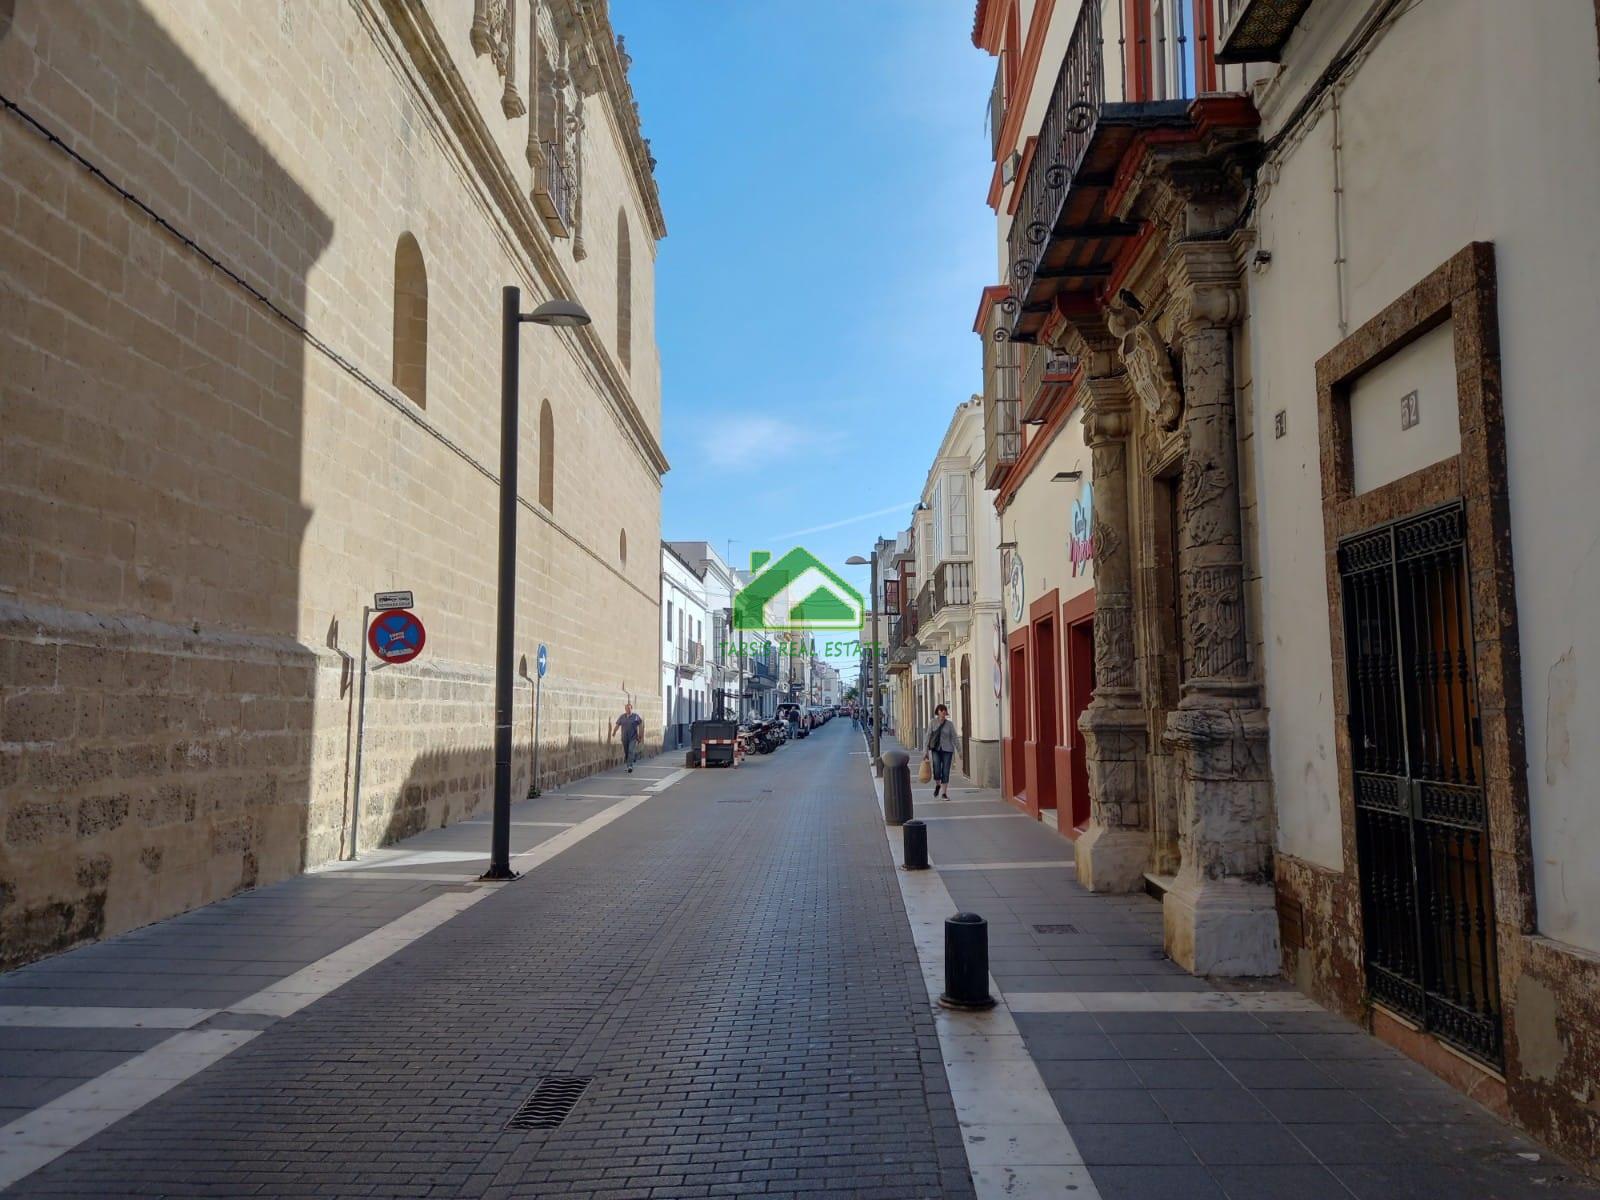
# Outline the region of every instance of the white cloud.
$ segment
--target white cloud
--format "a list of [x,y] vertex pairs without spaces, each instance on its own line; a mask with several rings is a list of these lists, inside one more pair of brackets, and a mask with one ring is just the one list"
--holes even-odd
[[701,443],[705,461],[713,467],[725,470],[767,470],[795,459],[836,448],[841,440],[837,432],[807,426],[779,418],[756,415],[710,418],[702,424]]

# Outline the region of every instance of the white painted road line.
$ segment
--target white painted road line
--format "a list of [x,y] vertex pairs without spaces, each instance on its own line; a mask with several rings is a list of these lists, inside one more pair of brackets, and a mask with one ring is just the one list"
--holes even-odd
[[1132,1012],[1174,1013],[1232,1012],[1322,1012],[1322,1006],[1303,994],[1291,991],[1245,992],[1008,992],[1005,1000],[1013,1011],[1029,1013],[1063,1013],[1086,1012],[1126,1013]]
[[652,793],[658,793],[665,790],[690,774],[690,768],[679,768],[655,783],[648,786],[645,791]]
[[939,871],[986,871],[1032,869],[1057,869],[1075,871],[1075,862],[1071,860],[1040,860],[1038,861],[1004,862],[950,863],[935,862],[931,865]]
[[[4,1190],[216,1062],[259,1034],[260,1030],[189,1030],[179,1033],[100,1076],[0,1128],[0,1190]],[[507,885],[487,884],[482,887],[438,896],[374,931],[222,1011],[282,1018],[308,1006]],[[511,859],[513,866],[526,873],[646,802],[650,795],[630,796]],[[425,851],[386,856],[378,864],[392,868],[398,861],[431,862],[471,856]],[[648,790],[657,793],[689,773],[682,769]]]
[[44,1006],[0,1006],[0,1027],[119,1028],[188,1029],[216,1014],[216,1009],[176,1008],[139,1008]]
[[[935,1007],[935,1023],[977,1200],[1040,1200],[1070,1195],[1076,1200],[1100,1200],[1098,1191],[1015,1024],[1005,1000],[991,978],[990,986],[999,1001],[993,1010],[974,1013],[938,1009],[937,997],[943,990],[944,919],[958,910],[937,871],[895,871],[930,1000]],[[897,863],[900,829],[885,826],[892,857]],[[881,812],[881,781],[873,780]]]
[[176,1034],[153,1048],[131,1058],[106,1073],[0,1127],[0,1190],[7,1188],[209,1066],[260,1034],[255,1030],[191,1030]]

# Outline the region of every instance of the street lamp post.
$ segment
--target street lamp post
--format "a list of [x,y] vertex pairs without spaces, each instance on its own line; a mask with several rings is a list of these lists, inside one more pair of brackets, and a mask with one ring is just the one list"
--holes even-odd
[[512,743],[514,610],[515,604],[518,445],[519,329],[522,322],[561,327],[588,325],[590,317],[575,301],[556,299],[545,302],[530,313],[520,312],[521,292],[515,285],[503,288],[502,319],[502,393],[496,648],[495,653],[495,765],[490,864],[483,880],[508,880],[516,877],[509,862]]
[[873,617],[873,626],[869,649],[872,666],[870,716],[870,747],[872,762],[875,773],[881,774],[882,764],[880,749],[880,716],[879,671],[880,647],[877,641],[882,618],[878,607],[879,599],[878,558],[875,552],[869,559],[854,555],[845,561],[850,565],[871,565],[871,602],[870,611]]

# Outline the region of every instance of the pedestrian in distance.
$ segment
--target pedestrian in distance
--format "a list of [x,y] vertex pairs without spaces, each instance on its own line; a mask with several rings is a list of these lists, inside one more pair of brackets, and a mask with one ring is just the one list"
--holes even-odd
[[933,796],[938,797],[943,793],[943,798],[949,800],[949,774],[956,746],[955,728],[950,720],[948,707],[940,703],[935,710],[936,722],[930,730],[925,748],[925,756],[931,759],[934,784]]
[[615,736],[620,729],[627,772],[631,773],[638,755],[643,723],[642,717],[634,712],[631,702],[626,702],[622,713],[614,723],[609,736]]

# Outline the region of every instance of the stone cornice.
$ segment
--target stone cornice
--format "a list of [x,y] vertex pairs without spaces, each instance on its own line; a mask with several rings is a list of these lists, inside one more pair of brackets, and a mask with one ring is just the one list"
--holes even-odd
[[[429,13],[413,0],[351,0],[361,10],[365,10],[376,30],[390,29],[400,44],[392,50],[402,54],[418,75],[423,91],[419,99],[431,102],[433,113],[451,135],[466,164],[471,167],[523,252],[545,295],[576,296],[576,288],[558,258],[530,199],[510,169]],[[591,379],[644,461],[659,475],[671,468],[660,443],[639,410],[615,361],[592,325],[561,331],[580,351],[578,358],[588,369]]]
[[653,168],[653,160],[642,133],[638,108],[609,16],[608,0],[576,0],[583,26],[596,53],[603,86],[612,104],[626,149],[628,162],[655,240],[666,237],[667,232]]

